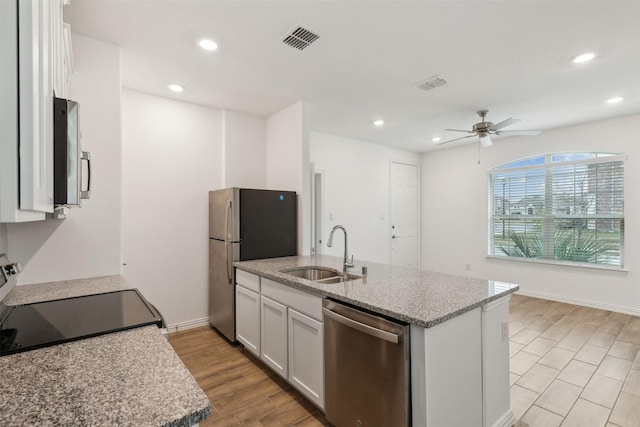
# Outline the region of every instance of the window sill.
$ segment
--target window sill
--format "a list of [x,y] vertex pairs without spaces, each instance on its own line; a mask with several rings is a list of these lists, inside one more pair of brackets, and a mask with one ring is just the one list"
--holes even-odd
[[490,255],[486,255],[486,259],[509,262],[513,262],[533,264],[540,264],[582,269],[592,269],[626,273],[630,270],[626,268],[599,264],[579,263],[573,263],[549,260],[518,257],[514,257]]

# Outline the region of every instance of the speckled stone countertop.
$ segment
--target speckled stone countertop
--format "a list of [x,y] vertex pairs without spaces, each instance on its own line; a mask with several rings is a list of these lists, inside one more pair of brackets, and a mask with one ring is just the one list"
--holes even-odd
[[355,280],[332,284],[322,284],[295,277],[281,271],[298,266],[317,265],[342,270],[342,258],[324,255],[291,257],[235,262],[237,268],[325,297],[329,297],[377,312],[402,321],[425,327],[431,327],[492,301],[498,299],[518,290],[519,286],[508,283],[464,277],[406,267],[397,267],[369,262],[357,263],[350,273],[361,276],[362,265],[367,267],[367,275]]
[[[0,425],[141,426],[190,426],[200,422],[210,416],[211,408],[210,401],[156,326],[148,326],[0,357]],[[4,300],[14,305],[117,290],[129,287],[121,276],[106,276],[97,278],[19,286]]]
[[5,298],[4,303],[10,306],[67,298],[71,297],[89,295],[110,292],[130,288],[122,275],[110,275],[90,278],[69,280],[65,281],[49,282],[16,286],[9,295]]

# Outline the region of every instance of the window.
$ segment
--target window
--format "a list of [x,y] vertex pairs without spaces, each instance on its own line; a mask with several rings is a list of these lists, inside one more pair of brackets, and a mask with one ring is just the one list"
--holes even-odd
[[623,267],[624,220],[624,155],[605,153],[556,153],[524,159],[493,168],[489,172],[489,255],[568,263],[595,264],[612,267]]

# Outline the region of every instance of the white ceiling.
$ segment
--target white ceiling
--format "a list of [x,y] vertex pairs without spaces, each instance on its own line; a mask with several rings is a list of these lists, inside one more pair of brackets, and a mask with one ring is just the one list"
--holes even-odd
[[[312,129],[418,152],[441,147],[430,141],[435,135],[447,140],[464,135],[443,130],[447,128],[468,129],[478,121],[476,110],[489,109],[488,120],[496,123],[512,116],[523,120],[506,130],[554,128],[640,112],[640,1],[327,1],[208,1],[74,0],[65,9],[65,20],[71,24],[72,32],[122,46],[122,79],[124,87],[217,108],[233,110],[268,117],[300,99],[310,102]],[[320,39],[302,52],[281,43],[281,37],[299,23],[321,34]],[[437,74],[449,83],[427,93],[412,85]],[[200,49],[195,41],[203,36],[213,38],[221,47],[211,54]],[[590,50],[598,55],[589,63],[578,65],[571,62],[573,56]],[[182,94],[174,94],[166,88],[169,83],[180,83],[187,88]],[[612,96],[623,96],[626,100],[612,106],[604,102]],[[387,123],[376,129],[371,122],[381,117]]]

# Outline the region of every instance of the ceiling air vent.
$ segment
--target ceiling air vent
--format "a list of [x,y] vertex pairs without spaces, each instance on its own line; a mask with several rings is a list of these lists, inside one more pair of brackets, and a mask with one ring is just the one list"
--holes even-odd
[[435,75],[423,81],[419,82],[413,85],[421,89],[427,91],[431,90],[444,85],[448,82],[437,75]]
[[309,30],[299,25],[297,25],[282,38],[283,43],[291,47],[295,48],[299,50],[303,50],[318,39],[320,36]]

